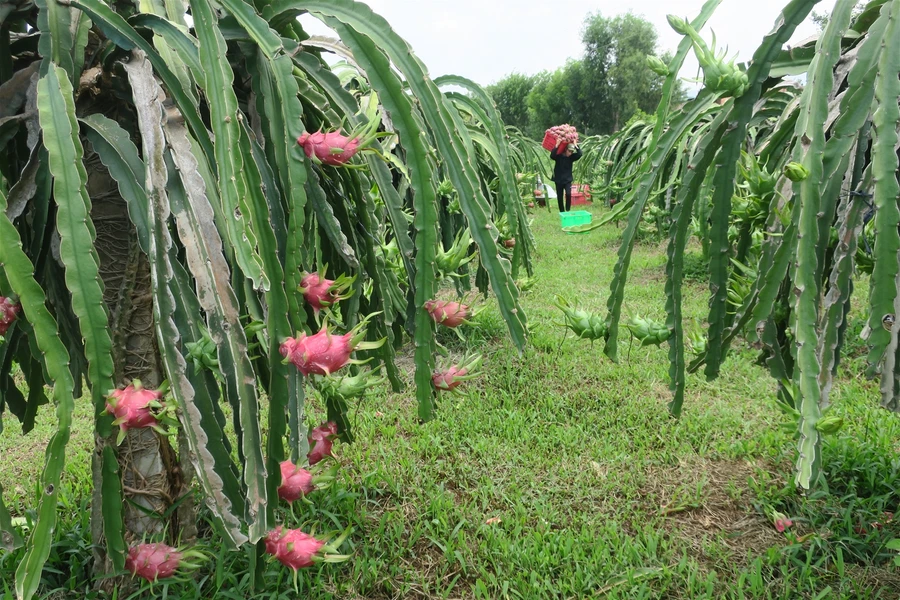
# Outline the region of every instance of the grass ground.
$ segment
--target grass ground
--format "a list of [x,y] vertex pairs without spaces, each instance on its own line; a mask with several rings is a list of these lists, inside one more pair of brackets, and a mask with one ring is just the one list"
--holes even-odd
[[[468,384],[468,398],[443,399],[436,421],[418,424],[413,395],[374,396],[359,406],[355,445],[339,447],[342,484],[311,495],[312,503],[285,517],[327,529],[353,525],[349,563],[307,569],[300,577],[301,592],[313,598],[898,598],[900,581],[884,542],[900,534],[886,512],[895,512],[898,505],[900,418],[877,408],[877,386],[861,377],[861,358],[849,357],[833,392],[836,412],[848,419],[845,428],[825,444],[826,487],[808,496],[798,495],[791,483],[793,438],[774,402],[774,386],[747,346],[736,346],[716,382],[691,375],[682,419],[668,417],[667,348],[622,348],[619,365],[604,357],[601,345],[564,339],[553,297],[559,292],[582,307],[603,313],[620,231],[611,226],[585,236],[561,234],[555,211],[535,213],[538,283],[524,298],[533,337],[521,357],[505,338],[502,321],[492,307],[479,317],[480,328],[469,333],[469,345],[485,355],[485,376]],[[89,496],[90,409],[82,403],[70,449],[58,542],[52,553],[45,594],[55,597],[87,597],[88,547],[86,500]],[[199,581],[156,588],[148,597],[199,598],[294,598],[290,578],[277,563],[267,566],[259,592],[251,592],[247,556],[218,550],[212,541],[213,566]],[[0,479],[7,501],[18,514],[30,506],[53,414],[44,409],[37,431],[23,440],[10,419],[0,438]],[[624,312],[664,320],[664,247],[646,242],[635,249]],[[685,293],[687,316],[703,321],[706,287],[693,283]],[[16,555],[0,553],[0,596],[11,581]],[[795,524],[783,534],[773,529],[772,510],[784,512]]]

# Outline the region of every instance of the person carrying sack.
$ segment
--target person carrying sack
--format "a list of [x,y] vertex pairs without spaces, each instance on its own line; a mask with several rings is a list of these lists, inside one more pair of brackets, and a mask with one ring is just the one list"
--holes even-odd
[[573,173],[572,171],[573,163],[582,157],[582,153],[579,147],[572,144],[568,144],[561,154],[558,151],[558,147],[551,149],[550,157],[555,163],[554,174],[552,178],[556,185],[557,198],[560,212],[568,212],[571,210]]

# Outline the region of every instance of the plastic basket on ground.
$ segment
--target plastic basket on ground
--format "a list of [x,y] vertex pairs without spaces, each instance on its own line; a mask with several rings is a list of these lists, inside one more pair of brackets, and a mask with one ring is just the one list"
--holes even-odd
[[[563,229],[583,225],[587,225],[591,223],[592,217],[591,213],[586,211],[570,211],[559,214],[561,227]],[[579,233],[577,232],[566,232],[569,233]]]
[[550,151],[557,147],[557,139],[549,131],[546,132],[542,142],[542,146],[545,150]]

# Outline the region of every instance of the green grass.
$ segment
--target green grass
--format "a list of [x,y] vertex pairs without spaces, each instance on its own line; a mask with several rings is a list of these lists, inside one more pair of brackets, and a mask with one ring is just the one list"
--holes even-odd
[[[747,345],[736,345],[716,382],[690,375],[682,419],[668,417],[668,347],[632,348],[622,339],[619,365],[608,361],[600,345],[565,338],[553,299],[559,292],[583,308],[603,313],[620,231],[611,226],[587,235],[564,235],[555,212],[535,212],[538,283],[523,299],[532,333],[531,343],[521,357],[505,337],[503,322],[492,306],[479,316],[479,329],[468,332],[468,345],[485,355],[484,376],[467,384],[468,398],[443,398],[435,422],[418,424],[413,393],[371,396],[356,415],[356,444],[337,448],[343,466],[341,484],[311,496],[313,504],[284,515],[290,522],[324,529],[355,528],[346,549],[355,556],[346,564],[315,567],[300,574],[301,593],[316,598],[851,598],[897,598],[900,583],[883,543],[900,533],[883,513],[896,511],[898,502],[900,419],[878,408],[878,386],[862,377],[862,357],[850,356],[833,391],[836,412],[848,419],[844,429],[825,443],[827,487],[805,498],[792,486],[793,438],[774,402],[775,386]],[[61,523],[44,591],[89,596],[86,501],[89,497],[90,405],[82,402],[70,446]],[[225,552],[210,538],[211,565],[197,581],[156,587],[150,597],[209,598],[294,598],[290,574],[276,563],[266,565],[260,592],[251,592],[247,555]],[[36,431],[23,440],[10,419],[0,437],[0,479],[8,505],[18,514],[31,507],[44,444],[52,431],[52,412],[44,407]],[[624,312],[664,321],[664,246],[644,241],[634,252]],[[707,289],[698,281],[685,288],[685,316],[703,322]],[[16,554],[0,554],[0,598],[11,580]],[[785,512],[796,524],[784,535],[774,531],[771,511]],[[451,333],[440,337],[453,351],[465,350]]]

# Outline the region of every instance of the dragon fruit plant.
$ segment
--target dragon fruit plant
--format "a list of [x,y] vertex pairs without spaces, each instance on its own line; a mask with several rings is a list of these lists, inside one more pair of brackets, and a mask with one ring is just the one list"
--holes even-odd
[[356,350],[368,350],[380,348],[385,339],[373,342],[363,341],[366,335],[365,329],[370,319],[378,313],[374,313],[369,315],[350,331],[342,335],[332,334],[328,329],[327,323],[319,332],[311,336],[301,332],[296,338],[289,338],[282,343],[280,350],[285,363],[291,362],[305,375],[328,375],[337,371],[349,364],[365,364],[369,359],[362,361],[351,359],[351,354]]
[[173,577],[180,572],[186,572],[199,568],[199,564],[190,560],[204,560],[208,557],[196,550],[179,550],[162,543],[143,543],[131,547],[128,551],[125,562],[125,567],[133,576],[142,578],[149,582],[153,583],[160,579],[167,579]]
[[0,337],[4,336],[12,324],[18,317],[18,315],[21,310],[21,305],[13,300],[13,299],[0,296]]
[[169,387],[166,383],[157,390],[151,390],[144,388],[140,380],[135,379],[123,389],[118,389],[111,391],[107,398],[106,411],[115,417],[113,424],[120,428],[117,443],[121,444],[128,429],[132,429],[149,427],[163,435],[170,436],[174,435],[173,429],[177,426],[176,410],[177,406],[172,402],[167,402],[163,399]]
[[349,298],[353,295],[352,285],[357,277],[342,275],[336,280],[331,280],[324,277],[327,266],[317,273],[304,273],[299,285],[298,290],[313,309],[317,316],[322,309],[328,309],[336,303]]
[[482,363],[482,359],[481,355],[475,355],[473,356],[467,356],[457,363],[448,364],[435,371],[432,376],[432,383],[435,389],[439,392],[453,392],[460,393],[456,390],[465,381],[476,378],[480,375],[479,369]]

